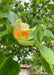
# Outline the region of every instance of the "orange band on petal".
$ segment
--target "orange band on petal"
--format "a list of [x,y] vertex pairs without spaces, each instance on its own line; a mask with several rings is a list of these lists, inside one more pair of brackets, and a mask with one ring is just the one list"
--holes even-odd
[[26,31],[22,31],[22,36],[21,34],[22,37],[25,36],[27,40],[29,37],[29,33]]
[[16,27],[15,33],[14,31],[16,37],[20,39],[21,40],[24,36],[27,40],[29,37],[29,33],[26,31],[22,31],[21,35],[20,33],[17,29]]
[[16,27],[15,34],[19,39],[21,36],[21,35],[19,31],[17,29]]

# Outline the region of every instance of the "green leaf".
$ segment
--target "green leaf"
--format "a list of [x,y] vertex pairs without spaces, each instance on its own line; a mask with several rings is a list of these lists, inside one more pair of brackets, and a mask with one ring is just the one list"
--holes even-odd
[[4,0],[3,3],[8,4],[12,3],[14,0]]
[[7,33],[6,29],[5,31],[0,32],[0,37],[1,37],[7,34]]
[[0,17],[6,18],[14,25],[16,21],[18,18],[18,17],[14,12],[8,11],[0,11]]
[[54,11],[54,4],[48,4],[47,7],[51,12]]
[[[42,56],[43,56],[44,60],[46,60],[46,61],[49,65],[48,64],[49,68],[50,70],[51,68],[51,70],[54,75],[54,62],[53,58],[54,60],[54,55],[52,50],[48,49],[46,46],[42,45],[40,45],[39,49]],[[47,71],[49,70],[47,68],[47,67],[45,67]],[[43,61],[42,60],[42,62],[43,62]],[[50,72],[48,72],[48,73],[49,73]]]
[[41,54],[42,54],[44,58],[49,64],[53,64],[54,66],[54,61],[53,58],[54,60],[54,55],[52,51],[52,50],[49,49],[45,46],[41,44],[39,49]]
[[51,37],[54,38],[54,37],[53,33],[49,30],[46,30],[45,28],[45,33],[44,31],[45,36]]
[[29,7],[29,3],[24,2],[24,5],[27,7],[25,8]]
[[48,23],[48,18],[45,16],[43,20],[44,24],[44,25],[48,25],[49,21]]
[[3,27],[3,24],[0,24],[0,27]]
[[5,58],[5,57],[1,51],[0,52],[0,67],[3,62],[4,62]]
[[18,40],[18,42],[20,45],[27,46],[33,46],[34,44],[34,42],[32,41],[30,41]]
[[41,62],[47,73],[50,73],[48,74],[52,73],[50,66],[50,64],[43,58],[41,58]]
[[41,3],[40,2],[40,0],[37,0],[37,4]]
[[54,18],[54,15],[52,15],[52,18]]
[[40,43],[41,42],[44,35],[44,27],[39,26],[41,27],[38,26],[31,34],[31,36],[33,36],[35,41],[36,39],[37,41],[37,37]]
[[15,61],[11,58],[13,57],[8,57],[10,58],[7,58],[5,62],[4,62],[0,68],[0,75],[19,75],[20,70],[20,66],[19,66],[18,62]]

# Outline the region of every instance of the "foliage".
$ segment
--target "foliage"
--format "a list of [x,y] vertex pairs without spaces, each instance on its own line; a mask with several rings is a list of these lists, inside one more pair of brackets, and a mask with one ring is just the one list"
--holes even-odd
[[[6,75],[17,75],[19,73],[20,69],[19,65],[15,60],[14,62],[13,57],[17,56],[18,58],[18,62],[21,58],[22,59],[28,55],[30,51],[32,54],[32,50],[33,50],[37,51],[37,49],[39,53],[40,54],[36,53],[38,55],[33,57],[36,57],[38,61],[39,57],[41,62],[41,63],[44,67],[48,73],[50,73],[54,74],[54,59],[53,61],[54,55],[53,51],[54,47],[54,42],[53,44],[54,40],[54,10],[53,6],[54,8],[54,3],[53,3],[52,4],[50,0],[30,0],[30,3],[28,3],[24,2],[24,6],[21,2],[23,1],[9,0],[10,1],[4,0],[0,0],[0,61],[1,59],[0,64],[0,74],[3,75],[4,72],[5,74]],[[32,41],[34,41],[34,45],[33,46],[32,42],[26,41],[27,42],[23,41],[23,42],[19,40],[18,41],[14,38],[13,33],[13,31],[16,20],[17,20],[20,19],[23,21],[21,22],[25,22],[29,24],[30,26],[30,28],[36,27],[35,29],[31,34],[34,39],[29,40]],[[43,43],[44,41],[44,45],[42,45]],[[47,67],[46,65],[48,65],[48,69]],[[53,1],[54,2],[54,0],[51,1]],[[28,45],[25,45],[26,44]],[[31,46],[33,47],[30,47]]]
[[[0,58],[1,58],[0,63],[0,75],[4,75],[3,74],[6,75],[13,75],[11,74],[15,75],[19,74],[20,68],[19,64],[17,63],[19,62],[14,61],[11,56],[7,58],[5,58],[5,57],[2,53],[1,51],[0,53],[1,57]],[[11,67],[11,68],[10,69],[10,67]],[[4,73],[5,73],[6,74],[4,74]]]

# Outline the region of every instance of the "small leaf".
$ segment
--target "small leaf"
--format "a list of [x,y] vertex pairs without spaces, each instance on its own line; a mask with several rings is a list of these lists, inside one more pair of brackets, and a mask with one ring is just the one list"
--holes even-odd
[[40,0],[37,0],[37,4],[41,3],[40,2]]
[[3,24],[0,24],[0,27],[3,27]]
[[48,18],[45,16],[43,20],[44,24],[44,25],[48,25],[49,21],[48,23]]

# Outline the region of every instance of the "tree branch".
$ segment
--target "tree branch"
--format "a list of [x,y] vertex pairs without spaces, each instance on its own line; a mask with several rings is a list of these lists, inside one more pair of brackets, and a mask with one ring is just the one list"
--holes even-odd
[[50,2],[50,0],[49,0],[44,4],[42,6],[38,11],[38,12],[35,13],[39,13],[42,8]]
[[31,49],[35,51],[36,52],[40,52],[40,51],[32,47],[28,47]]
[[37,11],[35,15],[34,13],[33,16],[31,19],[31,21],[34,16],[36,16],[36,14],[39,13],[42,8],[50,2],[50,0],[49,0],[44,4],[43,4],[39,10],[38,11],[38,12]]

